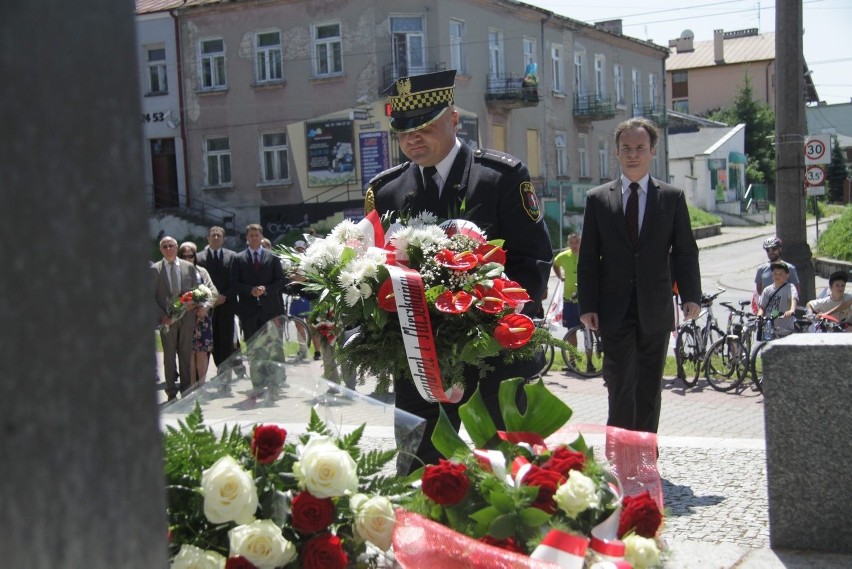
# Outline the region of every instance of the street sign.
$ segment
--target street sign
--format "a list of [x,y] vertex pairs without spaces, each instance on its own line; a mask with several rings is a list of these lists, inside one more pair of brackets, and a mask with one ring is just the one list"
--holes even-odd
[[821,196],[826,194],[826,190],[825,186],[813,187],[806,187],[806,196]]
[[829,134],[810,135],[806,140],[804,148],[805,160],[805,165],[825,165],[830,164],[830,152],[831,138]]
[[816,187],[824,185],[825,179],[825,168],[820,165],[813,165],[806,168],[805,179],[808,186],[812,187]]

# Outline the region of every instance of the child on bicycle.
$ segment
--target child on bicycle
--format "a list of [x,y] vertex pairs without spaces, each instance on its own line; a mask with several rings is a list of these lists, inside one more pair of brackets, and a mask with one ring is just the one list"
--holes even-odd
[[830,314],[836,318],[841,322],[848,323],[852,320],[852,295],[845,293],[845,290],[848,279],[848,274],[844,271],[836,271],[829,276],[829,284],[830,296],[818,299],[812,300],[806,304],[808,312],[817,314],[821,313]]
[[790,270],[787,264],[783,262],[777,261],[770,264],[772,279],[772,284],[762,290],[758,303],[758,316],[768,316],[775,321],[773,326],[776,336],[786,336],[794,331],[795,320],[794,315],[798,302],[798,293],[796,288],[789,283]]

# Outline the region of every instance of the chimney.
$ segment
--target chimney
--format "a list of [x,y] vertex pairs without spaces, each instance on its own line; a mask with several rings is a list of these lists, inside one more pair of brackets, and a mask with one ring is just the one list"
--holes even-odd
[[619,35],[623,35],[622,26],[622,19],[616,19],[614,20],[610,20],[598,22],[595,22],[594,27],[615,34]]
[[694,51],[693,43],[694,35],[692,31],[687,29],[683,31],[680,37],[669,41],[669,48],[674,47],[677,53],[691,52]]
[[722,29],[714,30],[714,60],[716,64],[724,64],[724,32]]

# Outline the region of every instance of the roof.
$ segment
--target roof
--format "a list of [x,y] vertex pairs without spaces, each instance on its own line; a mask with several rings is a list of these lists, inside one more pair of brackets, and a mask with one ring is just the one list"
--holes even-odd
[[744,125],[738,125],[733,127],[713,128],[703,128],[696,132],[692,132],[673,134],[668,135],[667,139],[668,143],[668,151],[669,159],[675,159],[692,158],[700,155],[709,154],[716,145],[738,130],[744,127]]
[[[727,38],[723,40],[725,64],[739,64],[762,61],[775,60],[775,32],[751,36]],[[678,53],[675,47],[670,47],[670,54],[666,62],[666,72],[672,71],[716,66],[714,54],[714,40],[693,42],[694,51]]]
[[153,13],[168,10],[182,6],[185,2],[185,0],[135,0],[136,15],[142,14]]
[[810,106],[805,109],[809,134],[818,134],[824,132],[831,132],[831,128],[836,133],[848,136],[852,136],[852,103],[841,103],[829,105],[822,104],[815,106]]

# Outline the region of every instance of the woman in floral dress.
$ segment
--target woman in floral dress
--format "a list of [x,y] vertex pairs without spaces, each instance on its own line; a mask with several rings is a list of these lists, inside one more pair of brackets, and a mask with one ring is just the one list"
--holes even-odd
[[212,291],[211,298],[195,307],[196,325],[193,336],[193,357],[191,361],[191,385],[202,384],[206,378],[209,365],[209,361],[213,346],[212,317],[211,312],[218,294],[217,290],[209,274],[206,269],[197,265],[196,260],[197,245],[192,242],[184,242],[179,246],[178,257],[194,264],[196,271],[196,279],[195,286],[203,284]]

